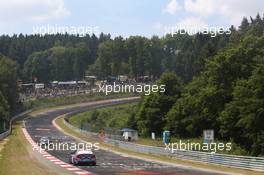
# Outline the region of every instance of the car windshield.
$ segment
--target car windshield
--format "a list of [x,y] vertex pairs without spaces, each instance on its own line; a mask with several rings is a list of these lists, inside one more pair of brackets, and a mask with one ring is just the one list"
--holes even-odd
[[77,156],[81,159],[90,159],[92,156],[92,154],[81,154]]

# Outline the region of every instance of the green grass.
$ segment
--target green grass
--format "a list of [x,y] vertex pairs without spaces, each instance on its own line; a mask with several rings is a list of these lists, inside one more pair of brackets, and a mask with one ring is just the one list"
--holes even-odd
[[129,127],[128,124],[128,120],[131,115],[135,112],[136,106],[137,103],[132,103],[128,104],[116,105],[114,106],[97,109],[95,109],[74,115],[69,118],[69,122],[75,126],[80,128],[82,127],[84,123],[89,123],[92,131],[100,131],[98,130],[105,128],[103,127],[120,128]]
[[30,101],[28,101],[23,104],[25,109],[38,109],[51,107],[58,106],[73,104],[86,102],[98,100],[109,99],[113,98],[126,97],[133,96],[133,94],[131,93],[112,93],[106,96],[104,93],[92,93],[90,94],[86,94],[71,96],[62,97],[48,98],[38,99]]
[[21,122],[15,122],[13,125],[13,129],[12,133],[9,137],[4,140],[0,141],[0,175],[17,174],[24,175],[33,174],[44,175],[48,174],[49,175],[53,175],[57,174],[50,168],[44,165],[35,158],[32,152],[32,148],[26,140],[22,132],[21,127]]

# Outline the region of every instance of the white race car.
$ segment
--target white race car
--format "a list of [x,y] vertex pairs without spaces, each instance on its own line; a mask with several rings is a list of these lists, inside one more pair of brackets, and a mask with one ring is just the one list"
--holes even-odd
[[69,159],[69,163],[76,165],[90,165],[95,166],[96,164],[96,157],[94,153],[90,150],[77,150],[73,152],[72,152]]

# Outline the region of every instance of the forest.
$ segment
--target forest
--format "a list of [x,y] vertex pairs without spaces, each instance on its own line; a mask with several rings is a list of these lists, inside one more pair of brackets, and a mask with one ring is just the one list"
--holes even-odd
[[45,83],[51,81],[82,80],[85,75],[94,75],[103,80],[109,76],[126,75],[136,79],[141,76],[149,76],[159,84],[166,84],[166,93],[153,93],[149,96],[143,97],[136,113],[130,116],[131,126],[139,131],[143,135],[148,135],[152,132],[160,133],[165,129],[170,130],[173,135],[186,138],[200,136],[203,129],[214,129],[217,138],[232,141],[240,145],[252,155],[264,155],[264,149],[264,59],[264,19],[259,14],[254,18],[244,18],[239,27],[230,26],[231,35],[216,35],[216,38],[206,34],[182,35],[167,35],[162,37],[154,36],[150,38],[139,36],[131,36],[127,38],[119,37],[112,38],[110,34],[104,34],[80,37],[66,34],[46,35],[25,35],[21,34],[12,36],[4,35],[0,36],[0,121],[8,121],[11,113],[15,108],[17,102],[18,92],[16,84],[18,79],[24,82],[31,82],[35,80]]
[[202,136],[203,129],[214,129],[216,139],[230,141],[239,145],[251,155],[264,155],[264,69],[264,21],[258,17],[250,22],[244,19],[239,29],[233,32],[224,48],[220,50],[213,56],[203,59],[202,70],[192,78],[190,82],[186,83],[181,75],[174,72],[165,72],[157,83],[166,84],[166,92],[162,94],[160,93],[154,93],[149,96],[145,96],[138,107],[138,111],[133,115],[131,115],[131,126],[138,129],[142,135],[149,136],[151,132],[161,133],[165,129],[171,131],[173,136],[184,138],[194,138]]
[[137,78],[141,76],[150,76],[154,80],[158,79],[163,72],[168,71],[175,71],[185,82],[189,82],[194,75],[198,74],[204,65],[205,59],[212,56],[219,50],[223,49],[229,41],[230,35],[223,34],[212,38],[210,34],[206,35],[201,34],[191,35],[169,35],[162,37],[155,36],[148,38],[141,36],[132,36],[128,38],[119,37],[111,38],[110,34],[102,34],[98,37],[94,35],[90,36],[80,37],[66,34],[46,35],[26,35],[0,36],[0,53],[10,58],[18,64],[18,77],[24,82],[31,82],[37,78],[39,82],[46,83],[51,81],[82,80],[85,75],[94,75],[101,79],[105,79],[109,76],[123,75],[127,75],[133,78]]

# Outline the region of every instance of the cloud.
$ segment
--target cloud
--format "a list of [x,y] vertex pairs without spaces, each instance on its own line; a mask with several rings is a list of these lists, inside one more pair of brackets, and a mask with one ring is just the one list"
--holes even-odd
[[263,14],[264,1],[262,0],[250,0],[245,1],[237,0],[227,0],[229,1],[223,0],[185,0],[184,3],[184,7],[185,11],[198,15],[198,16],[203,18],[215,16],[216,17],[224,17],[230,24],[234,24],[235,26],[239,25],[243,17],[247,17],[251,16],[255,17],[258,12]]
[[189,30],[190,31],[194,29],[198,29],[206,27],[208,27],[208,26],[201,18],[195,17],[188,17],[186,18],[185,18],[179,21],[176,25],[177,26],[181,29]]
[[184,7],[187,12],[196,13],[202,16],[210,15],[214,13],[215,8],[215,4],[213,2],[215,1],[209,0],[195,0],[197,1],[189,0],[185,0],[184,3]]
[[226,1],[224,4],[224,0],[217,0],[219,1],[217,10],[219,10],[219,13],[224,16],[228,18],[231,24],[233,24],[236,26],[238,26],[241,22],[243,17],[247,17],[251,16],[254,17],[256,16],[258,12],[262,15],[264,11],[263,9],[264,5],[264,1],[262,0],[252,0],[248,1],[232,0]]
[[51,19],[59,19],[64,17],[70,15],[70,13],[68,9],[67,10],[64,4],[64,0],[22,0],[24,1],[18,0],[8,0],[6,1],[0,1],[0,18],[1,22],[31,21],[36,22],[43,21]]
[[171,0],[166,6],[163,10],[163,12],[170,13],[168,14],[174,15],[177,11],[181,10],[181,7],[176,0]]

